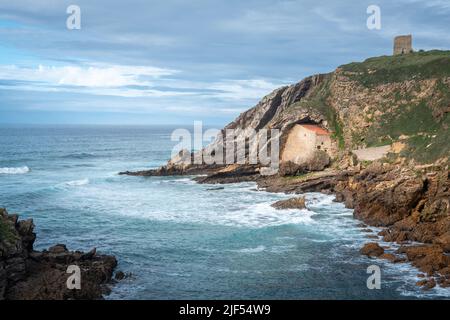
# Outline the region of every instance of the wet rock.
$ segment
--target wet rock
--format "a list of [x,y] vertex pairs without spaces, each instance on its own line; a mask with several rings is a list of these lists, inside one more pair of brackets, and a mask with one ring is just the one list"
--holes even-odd
[[360,223],[356,226],[359,228],[367,228],[367,225],[363,223]]
[[91,249],[88,253],[84,254],[81,255],[80,259],[83,260],[89,260],[93,258],[93,256],[94,258],[97,252],[96,248]]
[[119,281],[124,279],[126,275],[125,274],[125,273],[121,271],[117,271],[114,278]]
[[236,166],[232,165],[217,171],[206,176],[193,178],[199,183],[206,184],[220,184],[235,183],[252,181],[256,181],[260,177],[259,172],[259,166],[247,165]]
[[63,244],[56,244],[58,245],[53,246],[48,249],[48,252],[52,254],[59,254],[63,253],[68,252],[68,251],[67,247]]
[[271,205],[273,207],[277,209],[304,209],[306,208],[306,204],[305,197],[297,197],[295,198],[291,198],[286,200],[282,200],[278,201]]
[[381,256],[384,252],[384,248],[380,247],[378,243],[367,243],[360,249],[360,253],[364,255],[366,255],[370,257],[377,257]]
[[382,259],[389,260],[390,262],[394,262],[398,259],[397,258],[394,254],[388,253],[384,253],[382,254],[378,257]]
[[34,228],[35,227],[32,219],[27,219],[29,220],[23,220],[18,222],[17,230],[19,234],[22,238],[22,243],[25,249],[29,251],[32,250],[33,245],[36,238],[36,234],[33,232]]
[[330,158],[326,152],[318,150],[312,155],[310,159],[300,164],[289,161],[281,162],[279,170],[279,176],[291,176],[300,175],[308,172],[317,171],[321,171],[325,169],[330,163]]
[[[95,249],[85,254],[79,251],[73,252],[68,250],[64,244],[58,244],[41,252],[33,250],[33,244],[36,236],[33,231],[34,225],[32,220],[18,221],[17,215],[8,215],[5,209],[0,209],[0,300],[7,299],[12,300],[17,299],[21,300],[36,299],[52,300],[57,299],[100,299],[107,291],[106,284],[111,281],[113,271],[117,264],[115,257],[106,255],[98,255]],[[81,271],[81,281],[82,285],[80,290],[69,290],[66,283],[69,276],[67,270],[69,265],[74,265],[79,267]]]
[[440,271],[440,270],[450,266],[450,257],[445,255],[441,247],[434,245],[420,245],[416,246],[404,246],[399,248],[399,253],[405,253],[408,260],[421,271],[429,275],[432,275]]
[[427,279],[419,281],[415,284],[418,286],[421,286],[423,290],[428,291],[426,290],[430,290],[435,287],[436,287],[436,283],[435,279],[431,278],[432,279]]
[[450,252],[450,231],[444,234],[440,235],[435,241],[435,243],[439,244],[444,251],[446,252]]

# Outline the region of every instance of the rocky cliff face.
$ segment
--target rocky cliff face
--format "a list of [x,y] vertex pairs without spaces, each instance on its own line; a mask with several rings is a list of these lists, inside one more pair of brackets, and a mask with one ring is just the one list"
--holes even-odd
[[[69,299],[100,299],[107,289],[105,285],[110,281],[117,262],[114,256],[98,255],[95,249],[87,253],[68,251],[65,245],[56,245],[42,252],[32,250],[35,237],[33,220],[19,220],[17,215],[9,215],[5,209],[0,209],[0,300],[9,299],[46,299],[56,300]],[[70,275],[66,272],[69,265],[77,265],[81,270],[81,289],[68,290],[66,283]]]
[[[309,77],[294,85],[278,89],[262,99],[255,107],[243,113],[223,129],[234,129],[238,137],[245,137],[253,130],[277,128],[281,133],[281,153],[291,128],[298,123],[315,123],[329,130],[339,150],[331,168],[323,170],[328,162],[316,155],[316,162],[301,168],[295,164],[288,163],[280,168],[278,175],[262,176],[254,166],[247,165],[178,167],[173,161],[160,169],[125,174],[144,175],[209,174],[195,179],[201,183],[231,183],[243,181],[256,181],[259,187],[271,192],[301,193],[308,192],[336,193],[337,201],[345,202],[346,206],[354,209],[354,216],[368,224],[386,228],[382,233],[373,237],[402,244],[401,249],[394,253],[384,253],[384,249],[374,242],[363,249],[361,253],[390,260],[394,262],[409,261],[420,269],[424,278],[419,284],[428,290],[438,284],[444,287],[450,287],[450,203],[449,166],[450,150],[450,51],[430,51],[398,56],[372,58],[360,63],[353,63],[342,66],[331,73]],[[375,161],[358,161],[355,149],[372,148],[381,146],[383,157]],[[304,171],[317,171],[303,176]]]
[[[280,138],[280,152],[282,152],[289,132],[293,125],[299,123],[315,123],[331,131],[334,140],[340,151],[336,160],[341,160],[351,151],[356,149],[397,144],[390,156],[423,163],[433,163],[437,161],[449,164],[450,146],[447,138],[450,134],[450,51],[430,51],[414,53],[407,55],[372,58],[360,63],[353,63],[339,67],[333,73],[311,76],[296,84],[277,89],[265,97],[255,106],[242,114],[224,128],[223,135],[229,129],[235,129],[236,139],[249,136],[251,130],[270,129],[279,129],[281,133]],[[218,140],[205,149],[210,151],[222,143]],[[171,162],[170,167],[177,169]]]
[[278,89],[262,99],[256,106],[243,113],[235,120],[226,126],[225,129],[235,129],[238,135],[243,134],[249,129],[277,128],[281,130],[288,128],[291,124],[303,121],[312,121],[319,123],[325,120],[324,116],[317,110],[306,108],[301,108],[290,110],[290,107],[294,104],[313,95],[320,84],[322,84],[329,75],[316,75],[307,78],[296,84]]
[[291,125],[295,123],[310,122],[317,123],[331,131],[343,154],[353,149],[393,144],[400,141],[404,147],[397,152],[399,157],[422,163],[430,163],[440,160],[448,163],[450,152],[450,145],[446,139],[449,135],[450,120],[449,116],[450,108],[450,52],[440,51],[429,51],[400,56],[372,58],[360,63],[354,63],[342,66],[329,74],[310,77],[292,86],[279,89],[263,99],[257,106],[242,114],[226,128],[238,128],[243,134],[249,127],[257,129],[266,128],[279,128],[282,132],[282,142]]
[[[223,163],[226,163],[225,158],[228,142],[233,141],[236,147],[235,154],[239,154],[241,146],[238,141],[248,141],[253,132],[258,132],[262,129],[278,129],[280,135],[270,136],[268,142],[259,150],[270,150],[271,146],[271,140],[280,138],[280,154],[283,150],[288,134],[293,126],[298,123],[309,123],[311,122],[327,126],[326,117],[318,110],[309,107],[291,108],[291,106],[305,99],[311,98],[330,75],[316,75],[307,78],[296,84],[279,88],[263,98],[257,105],[240,115],[232,122],[223,128],[221,133],[224,140],[218,139],[214,142],[205,148],[204,153],[211,154],[217,150],[224,150],[224,159]],[[252,147],[256,149],[257,145],[251,145],[247,143],[243,152],[248,156]],[[233,136],[228,136],[228,130],[233,130]],[[174,163],[172,160],[169,165]]]
[[[218,139],[204,149],[206,154],[211,154],[218,149],[226,150],[227,140],[235,143],[251,136],[251,132],[263,129],[279,129],[280,135],[273,138],[279,138],[280,156],[283,151],[290,131],[295,124],[304,123],[314,123],[331,131],[334,144],[339,148],[332,165],[343,169],[355,163],[351,151],[362,148],[386,147],[390,152],[386,155],[389,161],[450,164],[450,143],[447,138],[450,134],[450,51],[428,51],[396,56],[387,56],[369,59],[360,63],[353,63],[341,66],[331,73],[311,76],[293,85],[279,88],[262,99],[257,105],[240,115],[222,130],[225,141]],[[200,165],[179,163],[173,159],[160,169],[137,172],[123,172],[122,174],[146,176],[209,173],[215,170],[222,170],[226,165]],[[297,174],[307,171],[324,169],[322,165],[282,163],[279,172],[290,174]],[[227,129],[233,129],[235,135],[231,138],[226,136]],[[253,174],[260,174],[258,166],[254,166]],[[270,139],[264,148],[269,151]],[[244,153],[249,154],[247,145]]]
[[[437,284],[443,287],[450,287],[450,214],[450,173],[447,169],[435,171],[436,168],[409,168],[378,163],[374,163],[360,173],[348,179],[337,182],[334,188],[338,200],[344,201],[348,207],[353,208],[355,217],[371,225],[386,227],[379,235],[387,242],[395,242],[402,245],[396,253],[405,255],[406,259],[427,275],[429,278],[418,283],[426,289],[433,287]],[[390,260],[396,261],[397,256],[391,256]]]

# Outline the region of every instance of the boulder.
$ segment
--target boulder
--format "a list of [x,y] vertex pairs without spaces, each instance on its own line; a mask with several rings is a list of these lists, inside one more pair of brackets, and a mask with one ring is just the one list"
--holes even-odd
[[450,252],[450,231],[438,237],[435,241],[435,243],[439,244],[444,251],[446,252]]
[[363,246],[364,247],[360,249],[360,253],[364,255],[366,255],[370,257],[378,257],[384,254],[384,249],[377,243],[371,242],[373,243],[368,243]]
[[284,161],[280,164],[279,173],[280,176],[291,176],[300,175],[309,172],[317,171],[321,171],[328,167],[330,163],[330,157],[326,152],[321,150],[317,150],[309,159],[301,163],[297,163],[290,161]]
[[[32,220],[18,221],[18,215],[9,215],[5,209],[0,209],[0,299],[18,300],[39,299],[47,300],[60,299],[100,299],[107,291],[105,284],[111,281],[113,271],[117,264],[115,257],[97,254],[95,248],[87,253],[69,251],[64,244],[58,244],[41,252],[33,250],[33,244],[36,236],[33,231],[34,225]],[[75,265],[80,267],[82,280],[81,290],[68,290],[66,283],[69,276],[66,272],[69,265]]]
[[394,254],[390,253],[384,253],[380,255],[379,258],[387,260],[391,262],[396,262],[397,258]]
[[435,287],[436,286],[436,282],[434,278],[429,278],[431,279],[426,279],[418,281],[416,284],[417,286],[421,286],[423,290],[427,291]]
[[408,260],[421,271],[428,274],[428,275],[432,275],[440,271],[440,270],[450,266],[450,256],[445,255],[441,247],[437,245],[418,245],[416,246],[403,246],[398,249],[399,253],[405,253]]
[[119,281],[124,279],[126,275],[125,274],[123,271],[117,271],[114,278],[117,280],[119,280]]
[[48,249],[48,252],[54,254],[58,254],[68,252],[68,251],[67,247],[63,244],[58,244],[54,246],[53,246]]
[[282,200],[278,201],[271,205],[273,207],[277,209],[305,209],[306,207],[306,202],[305,197],[298,197],[294,198],[291,198],[286,200]]

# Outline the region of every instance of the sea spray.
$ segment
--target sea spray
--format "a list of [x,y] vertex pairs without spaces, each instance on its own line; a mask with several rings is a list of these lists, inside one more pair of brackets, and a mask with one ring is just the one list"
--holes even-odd
[[24,167],[6,167],[0,168],[0,174],[24,174],[29,172],[31,170],[26,166],[22,166]]

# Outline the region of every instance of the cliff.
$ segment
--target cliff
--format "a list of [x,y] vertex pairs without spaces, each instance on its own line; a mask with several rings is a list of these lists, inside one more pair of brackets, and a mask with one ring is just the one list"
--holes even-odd
[[401,150],[394,150],[397,156],[420,163],[431,163],[441,160],[448,164],[450,145],[448,141],[450,121],[449,117],[450,107],[450,51],[429,51],[403,55],[372,58],[360,63],[353,63],[341,66],[331,73],[309,77],[296,84],[278,89],[262,99],[256,106],[242,114],[225,128],[237,129],[242,135],[250,128],[258,129],[265,128],[277,128],[281,130],[283,140],[293,123],[311,122],[316,123],[330,130],[341,152],[340,157],[347,151],[363,148],[390,145],[398,142]]
[[[111,281],[113,271],[117,264],[116,257],[97,254],[95,249],[87,253],[77,251],[73,252],[68,251],[65,245],[59,244],[41,252],[33,249],[35,237],[33,220],[18,220],[18,216],[8,214],[5,209],[0,209],[0,300],[28,300],[101,299],[103,294],[108,292],[106,284]],[[81,288],[68,290],[66,282],[70,275],[67,271],[69,265],[77,265],[81,271]]]
[[[223,129],[223,134],[228,129],[235,129],[236,140],[246,138],[251,130],[272,129],[280,129],[280,156],[283,151],[290,131],[295,124],[310,123],[316,124],[330,131],[337,150],[332,159],[335,166],[345,169],[346,165],[354,163],[351,158],[363,154],[373,155],[367,159],[380,158],[379,154],[392,162],[399,161],[425,164],[438,163],[449,165],[450,145],[448,140],[450,123],[449,115],[450,107],[450,51],[439,51],[438,50],[401,55],[377,57],[358,63],[352,63],[338,67],[334,72],[308,77],[298,83],[277,89],[262,99],[257,105],[240,115]],[[175,161],[171,161],[159,170],[122,173],[134,175],[156,175],[197,174],[206,170],[222,170],[226,165],[209,166],[205,165],[180,165]],[[302,173],[306,169],[298,170],[289,168],[290,164],[281,164],[281,174]],[[204,149],[208,151],[225,144],[217,140]],[[258,174],[258,168],[253,165],[253,173]],[[323,166],[319,165],[317,170],[322,170]]]
[[[238,138],[247,136],[250,131],[275,128],[280,130],[280,151],[282,153],[291,130],[295,124],[312,123],[329,131],[337,149],[329,168],[323,169],[330,163],[320,155],[301,168],[296,164],[282,162],[278,174],[270,176],[261,176],[258,166],[247,165],[212,166],[202,165],[178,165],[174,159],[160,169],[125,173],[145,176],[207,173],[206,177],[196,177],[199,183],[230,183],[242,181],[256,181],[259,187],[271,192],[280,192],[300,194],[306,192],[336,193],[336,200],[344,202],[347,207],[354,209],[354,216],[365,223],[385,228],[382,232],[370,238],[402,244],[399,250],[390,249],[389,254],[375,242],[364,247],[361,253],[390,260],[395,263],[409,261],[423,272],[423,280],[417,284],[429,289],[438,284],[443,287],[450,287],[450,235],[449,204],[450,190],[448,169],[450,154],[449,130],[450,94],[450,51],[434,51],[371,58],[359,63],[352,63],[338,67],[334,72],[309,77],[296,84],[278,89],[266,96],[255,106],[242,114],[223,129],[234,129]],[[216,140],[206,151],[219,144],[221,140]]]

